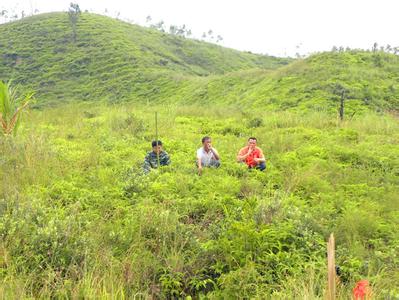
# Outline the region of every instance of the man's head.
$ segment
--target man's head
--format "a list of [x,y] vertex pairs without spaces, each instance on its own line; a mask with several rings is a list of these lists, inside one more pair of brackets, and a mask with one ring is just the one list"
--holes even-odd
[[205,150],[209,150],[211,147],[211,138],[208,136],[206,136],[202,138],[202,143]]
[[162,150],[162,143],[159,139],[158,141],[154,140],[151,145],[152,145],[153,152],[156,153],[160,153]]
[[256,147],[257,141],[258,140],[254,137],[250,137],[248,140],[248,145],[251,149],[252,148]]

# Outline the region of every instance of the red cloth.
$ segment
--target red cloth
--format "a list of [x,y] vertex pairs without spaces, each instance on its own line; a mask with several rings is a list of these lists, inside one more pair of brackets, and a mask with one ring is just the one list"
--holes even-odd
[[[254,167],[258,165],[258,163],[253,159],[258,158],[262,158],[264,157],[263,153],[261,149],[257,147],[255,147],[255,148],[251,153],[251,154],[246,157],[245,162],[249,167]],[[242,156],[248,153],[249,146],[246,146],[239,151],[239,156]]]
[[371,290],[369,286],[369,282],[366,280],[362,280],[358,282],[353,290],[353,298],[357,300],[369,299],[371,295]]

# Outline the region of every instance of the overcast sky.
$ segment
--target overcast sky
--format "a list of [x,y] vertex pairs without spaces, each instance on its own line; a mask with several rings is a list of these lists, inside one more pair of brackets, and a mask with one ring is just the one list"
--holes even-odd
[[[86,10],[103,14],[107,8],[107,15],[115,16],[120,13],[120,19],[129,19],[138,24],[145,25],[147,16],[151,16],[153,23],[163,20],[167,25],[185,25],[192,30],[194,36],[200,37],[204,31],[212,29],[215,35],[220,35],[224,38],[220,44],[227,47],[258,53],[280,56],[294,56],[297,51],[302,55],[320,51],[330,50],[334,46],[370,49],[374,42],[383,45],[399,46],[399,0],[260,0],[200,0],[196,1],[186,0],[72,0],[73,3],[78,3],[82,11]],[[65,11],[69,8],[70,0],[0,0],[0,9],[13,10],[19,13],[23,10],[28,15],[36,9],[40,12]]]

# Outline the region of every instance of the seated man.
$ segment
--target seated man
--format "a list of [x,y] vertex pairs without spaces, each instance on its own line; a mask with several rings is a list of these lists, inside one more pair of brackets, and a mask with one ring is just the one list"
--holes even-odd
[[162,147],[162,143],[159,139],[158,141],[153,141],[152,144],[152,151],[147,153],[146,158],[145,156],[143,167],[144,173],[148,173],[151,169],[152,168],[157,168],[158,166],[158,159],[157,154],[159,154],[159,162],[160,166],[164,166],[169,165],[171,161],[170,160],[169,156],[166,151],[163,151]]
[[199,175],[201,175],[203,166],[204,167],[219,167],[220,165],[220,157],[216,149],[212,147],[211,142],[211,138],[208,136],[206,136],[202,138],[202,142],[203,146],[197,150],[197,163],[198,171]]
[[262,171],[266,169],[265,158],[262,151],[259,147],[256,146],[257,140],[255,137],[250,137],[248,140],[248,145],[240,150],[237,156],[237,160],[240,162],[244,162],[249,166],[247,167],[251,169],[254,168],[258,169]]

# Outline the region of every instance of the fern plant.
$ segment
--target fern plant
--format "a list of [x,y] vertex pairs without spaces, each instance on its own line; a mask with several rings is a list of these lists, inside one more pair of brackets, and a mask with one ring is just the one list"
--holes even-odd
[[4,135],[16,134],[20,123],[20,116],[24,109],[26,109],[29,103],[33,98],[33,93],[28,93],[18,97],[18,91],[17,87],[12,87],[10,82],[6,84],[0,81],[0,122],[2,131]]

